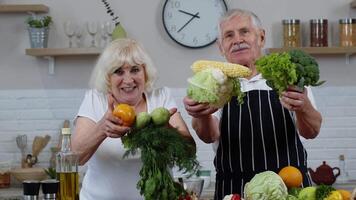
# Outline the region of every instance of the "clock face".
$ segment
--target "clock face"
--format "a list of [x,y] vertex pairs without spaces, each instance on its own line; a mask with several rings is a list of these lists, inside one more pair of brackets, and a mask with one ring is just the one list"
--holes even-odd
[[162,15],[164,28],[170,37],[172,39],[179,44],[186,47],[193,48],[199,48],[207,46],[215,42],[218,32],[218,21],[221,16],[224,15],[227,9],[226,3],[222,0],[166,0],[163,9],[163,13]]

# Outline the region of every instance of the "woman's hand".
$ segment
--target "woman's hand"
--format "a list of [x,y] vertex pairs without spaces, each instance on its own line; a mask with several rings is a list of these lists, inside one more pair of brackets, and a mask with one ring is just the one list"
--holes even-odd
[[282,92],[282,94],[280,100],[282,105],[289,110],[294,111],[300,111],[304,112],[306,107],[307,103],[310,103],[307,95],[307,91],[305,88],[303,92],[299,89],[293,86],[289,86],[291,87],[288,87],[287,91]]
[[108,109],[104,116],[103,117],[98,123],[98,127],[99,131],[100,131],[108,137],[115,138],[119,138],[125,135],[130,129],[130,127],[124,126],[122,120],[121,120],[113,115],[114,106],[118,104],[117,102],[111,93],[107,94],[108,105]]
[[188,97],[185,97],[183,100],[184,105],[186,110],[188,114],[195,118],[199,118],[204,117],[213,113],[219,109],[211,106],[207,103],[199,103],[193,100]]

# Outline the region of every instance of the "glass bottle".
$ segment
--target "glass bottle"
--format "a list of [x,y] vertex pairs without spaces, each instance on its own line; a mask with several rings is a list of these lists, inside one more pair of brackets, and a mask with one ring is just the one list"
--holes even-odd
[[298,19],[284,19],[283,21],[282,19],[283,29],[283,46],[286,47],[300,47],[301,45],[301,37],[300,20]]
[[343,155],[339,155],[339,160],[340,176],[338,178],[340,183],[344,183],[347,182],[348,178],[348,174],[346,170],[345,156]]
[[56,168],[57,178],[59,181],[60,186],[59,187],[59,199],[64,200],[79,200],[79,185],[78,162],[78,155],[71,150],[71,135],[70,128],[62,128],[62,138],[61,149],[56,156]]

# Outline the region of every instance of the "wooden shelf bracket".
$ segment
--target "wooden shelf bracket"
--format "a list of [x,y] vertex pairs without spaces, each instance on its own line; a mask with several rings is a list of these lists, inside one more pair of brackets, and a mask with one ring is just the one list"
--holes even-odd
[[48,74],[50,75],[54,75],[55,62],[55,58],[52,56],[44,56],[43,58],[48,60]]

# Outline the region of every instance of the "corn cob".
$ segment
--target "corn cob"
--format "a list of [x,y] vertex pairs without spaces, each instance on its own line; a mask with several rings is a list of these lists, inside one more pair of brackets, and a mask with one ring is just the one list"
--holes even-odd
[[225,62],[214,61],[206,60],[198,60],[193,63],[191,67],[194,73],[196,73],[205,69],[210,68],[217,68],[223,71],[223,73],[227,76],[232,78],[239,77],[246,77],[250,76],[252,72],[251,71],[250,69],[242,65]]

